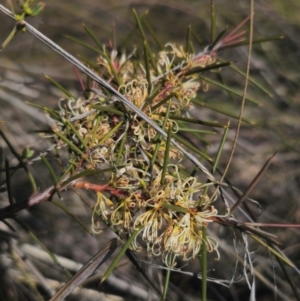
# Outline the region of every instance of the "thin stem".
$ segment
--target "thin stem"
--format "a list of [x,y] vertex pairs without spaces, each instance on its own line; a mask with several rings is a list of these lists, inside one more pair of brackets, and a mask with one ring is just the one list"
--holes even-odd
[[207,239],[206,228],[204,225],[202,228],[202,235],[203,242],[201,248],[201,265],[202,277],[201,288],[202,286],[201,295],[201,299],[202,301],[206,301],[207,299],[207,244],[206,246]]
[[247,60],[246,77],[245,82],[242,99],[242,102],[240,110],[237,128],[232,148],[229,159],[227,163],[227,165],[223,174],[220,182],[222,182],[224,179],[227,173],[232,160],[235,149],[237,142],[241,125],[243,112],[244,109],[247,92],[248,85],[248,81],[250,70],[251,55],[252,51],[253,31],[253,27],[254,7],[253,0],[251,0],[251,6],[250,11],[251,9],[250,20],[250,24],[249,41],[248,56]]

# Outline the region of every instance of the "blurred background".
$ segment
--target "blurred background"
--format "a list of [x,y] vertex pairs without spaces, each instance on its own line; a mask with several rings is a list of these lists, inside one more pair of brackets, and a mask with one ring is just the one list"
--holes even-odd
[[[245,190],[270,156],[277,152],[269,168],[250,196],[261,204],[262,210],[259,221],[267,223],[300,223],[300,137],[300,91],[299,87],[300,75],[300,41],[299,37],[300,23],[300,4],[298,0],[284,1],[280,0],[264,1],[255,0],[254,40],[283,35],[285,39],[253,45],[250,76],[264,87],[266,92],[250,84],[248,95],[260,105],[246,103],[244,116],[254,124],[243,123],[234,157],[228,173],[228,180],[241,190]],[[162,43],[173,42],[184,45],[187,26],[191,25],[200,42],[194,41],[195,49],[200,51],[210,43],[211,1],[156,1],[107,1],[75,0],[71,1],[45,0],[46,7],[43,13],[27,21],[48,37],[75,56],[81,55],[96,62],[96,54],[65,37],[71,36],[88,43],[94,44],[83,28],[82,23],[91,28],[99,40],[104,43],[115,38],[117,46],[123,44],[128,34],[135,26],[132,8],[141,15],[148,11],[147,21]],[[59,99],[65,96],[43,76],[48,75],[79,97],[81,89],[71,65],[28,33],[18,35],[0,54],[0,120],[4,122],[0,126],[16,150],[20,152],[27,146],[35,149],[37,155],[48,148],[51,143],[39,137],[36,131],[47,128],[47,121],[43,112],[28,106],[25,101],[55,108]],[[51,203],[44,203],[34,208],[20,213],[19,217],[29,228],[13,223],[18,230],[14,239],[27,256],[25,244],[36,245],[28,228],[53,252],[77,262],[84,263],[113,236],[107,228],[103,235],[93,237],[85,232],[73,219]],[[275,259],[260,248],[254,249],[256,259],[254,265],[257,270],[257,300],[294,300],[292,292]],[[123,291],[120,284],[113,284],[120,278],[147,293],[147,286],[125,257],[120,267],[115,271],[113,280],[98,289],[108,294],[118,295],[119,300],[146,300],[144,295],[133,294],[131,290]],[[249,2],[220,0],[215,2],[218,33],[227,27],[231,29],[250,14]],[[212,230],[220,237],[223,258],[228,258],[212,264],[210,276],[230,280],[233,276],[235,261],[234,255],[227,253],[224,245],[232,242],[232,234],[215,226]],[[285,254],[299,267],[300,251],[299,229],[266,229],[276,235]],[[222,110],[238,114],[241,100],[211,85],[208,92],[201,92],[201,96],[211,105]],[[197,300],[199,281],[196,277],[174,274],[172,281],[177,286],[169,300]],[[250,292],[244,279],[227,289],[214,284],[209,287],[209,300],[239,300],[249,297]],[[225,123],[230,119],[233,127],[230,131],[220,163],[221,171],[226,165],[234,136],[235,120],[223,114],[200,108],[190,113],[204,119],[217,120]],[[77,194],[67,193],[64,197],[64,205],[68,207],[89,226],[91,214]],[[12,179],[13,192],[16,200],[22,200],[32,193],[26,176],[19,172]],[[227,49],[221,54],[222,58],[235,62],[235,66],[246,72],[247,46],[234,49]],[[0,280],[5,297],[0,300],[28,300],[20,297],[20,288],[0,271]],[[52,184],[48,172],[39,161],[30,166],[41,190]],[[224,71],[223,81],[235,90],[241,92],[244,84],[244,78],[233,72]],[[14,26],[14,21],[0,12],[0,42],[3,42]],[[210,138],[207,151],[210,156],[216,153],[222,131]],[[0,235],[1,253],[7,252],[8,229],[1,224]],[[2,169],[7,156],[14,165],[14,159],[3,140],[0,141]],[[129,53],[135,45],[142,52],[140,34],[136,32],[132,42],[125,47]],[[31,258],[37,268],[47,277],[46,263],[35,258]],[[6,193],[0,193],[0,208],[8,205]],[[296,284],[300,279],[292,269],[287,269]],[[56,277],[62,281],[52,265],[50,278]],[[103,300],[113,300],[112,295],[106,295]],[[75,295],[68,300],[82,300]],[[7,6],[7,1],[0,0],[1,5]],[[50,158],[55,166],[55,158]],[[149,39],[155,49],[154,41]],[[15,292],[19,297],[14,299]],[[6,284],[12,288],[7,290]]]

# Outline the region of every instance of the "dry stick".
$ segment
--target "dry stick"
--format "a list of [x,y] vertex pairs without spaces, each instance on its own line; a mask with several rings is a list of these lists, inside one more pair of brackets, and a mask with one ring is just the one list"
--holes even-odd
[[[103,87],[112,94],[113,94],[112,99],[114,98],[121,101],[130,109],[151,126],[167,140],[168,134],[162,129],[152,120],[132,103],[126,99],[123,95],[95,73],[91,69],[86,66],[73,56],[67,52],[25,21],[19,21],[20,25],[25,27],[28,32],[29,32],[43,43],[63,57],[72,64],[102,86]],[[202,163],[198,159],[183,148],[175,139],[171,139],[171,143],[197,166],[207,177],[211,181],[215,183],[217,182],[214,177]],[[0,5],[0,10],[15,20],[15,17],[13,13],[2,5]]]
[[269,166],[271,162],[271,161],[276,154],[275,152],[266,162],[260,171],[256,176],[248,187],[247,189],[235,204],[231,207],[230,212],[231,215],[235,209],[239,206],[240,206],[242,202],[246,199],[255,186],[259,181],[263,175],[266,170]]
[[49,199],[52,194],[55,190],[55,186],[51,184],[51,186],[42,192],[36,194],[27,199],[17,203],[15,203],[6,207],[0,209],[0,220],[4,220],[4,219],[13,217],[13,215],[19,211],[30,207],[45,201]]
[[48,301],[60,301],[65,299],[71,292],[91,275],[93,274],[93,272],[109,258],[120,244],[115,237],[109,243],[105,245],[103,249],[96,253],[75,275],[57,292],[55,296]]
[[[118,278],[118,273],[115,275],[111,274],[109,278],[106,280],[107,286],[117,287],[120,293],[125,295],[130,296],[135,299],[142,300],[147,300],[148,291],[133,281],[123,280]],[[53,261],[47,252],[34,245],[29,244],[25,243],[20,245],[21,251],[25,253],[25,255],[36,260],[38,260],[49,266],[53,264]],[[76,273],[85,265],[56,254],[54,254],[58,261],[61,266],[72,273]],[[98,278],[101,270],[97,269],[94,273],[94,276],[92,276],[81,284],[82,288],[81,293],[87,294],[91,291],[85,288],[88,280],[92,281],[93,277]],[[152,300],[156,301],[159,299],[157,297]],[[101,300],[96,298],[95,298],[92,300]],[[88,300],[83,298],[80,300]],[[83,289],[86,292],[82,292]],[[62,284],[59,286],[62,287]]]
[[[4,219],[13,217],[14,214],[22,210],[38,204],[48,200],[56,191],[59,188],[54,185],[52,185],[46,189],[45,190],[34,195],[22,201],[6,207],[0,209],[0,220],[4,220]],[[64,185],[64,183],[60,184],[59,190],[66,189],[72,186],[78,181],[81,179],[77,179],[73,181]]]

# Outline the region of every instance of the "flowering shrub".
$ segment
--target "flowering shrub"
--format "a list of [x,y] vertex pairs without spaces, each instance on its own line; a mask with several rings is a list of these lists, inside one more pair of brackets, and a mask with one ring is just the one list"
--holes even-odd
[[[170,266],[175,265],[178,257],[187,260],[196,256],[205,242],[208,252],[216,251],[219,258],[216,239],[209,237],[203,239],[203,227],[207,227],[214,217],[218,216],[218,211],[212,204],[218,196],[211,188],[211,183],[202,183],[195,177],[189,176],[180,162],[183,157],[181,152],[167,141],[163,140],[159,133],[133,112],[128,111],[122,103],[94,86],[86,90],[88,96],[75,99],[62,100],[59,105],[60,110],[51,116],[57,146],[68,145],[73,172],[78,173],[88,169],[95,170],[110,169],[110,177],[105,185],[92,187],[86,184],[85,188],[96,190],[97,200],[93,214],[93,230],[99,232],[96,215],[101,217],[122,238],[136,230],[141,234],[135,237],[132,248],[137,251],[141,249],[141,239],[146,244],[148,252],[156,256],[162,256],[163,261]],[[170,43],[153,58],[155,65],[146,59],[144,63],[136,59],[132,53],[127,57],[125,53],[119,54],[114,48],[109,54],[105,48],[97,60],[99,68],[98,72],[132,103],[171,135],[178,131],[177,119],[186,116],[191,100],[195,98],[200,87],[207,89],[207,86],[194,70],[207,68],[216,63],[217,49],[207,49],[199,54],[188,53],[180,46]],[[77,187],[83,187],[81,183],[77,183]]]

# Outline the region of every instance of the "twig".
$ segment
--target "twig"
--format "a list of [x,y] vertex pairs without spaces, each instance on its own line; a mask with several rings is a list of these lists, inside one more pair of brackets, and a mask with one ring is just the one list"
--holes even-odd
[[[57,190],[58,188],[54,186],[56,185],[52,185],[43,191],[36,194],[35,194],[27,199],[9,206],[0,209],[0,220],[4,220],[4,219],[13,217],[14,214],[22,210],[33,206],[48,200]],[[60,186],[60,189],[65,189],[71,186],[77,182],[81,179],[77,179],[67,184],[64,186],[63,182]]]

